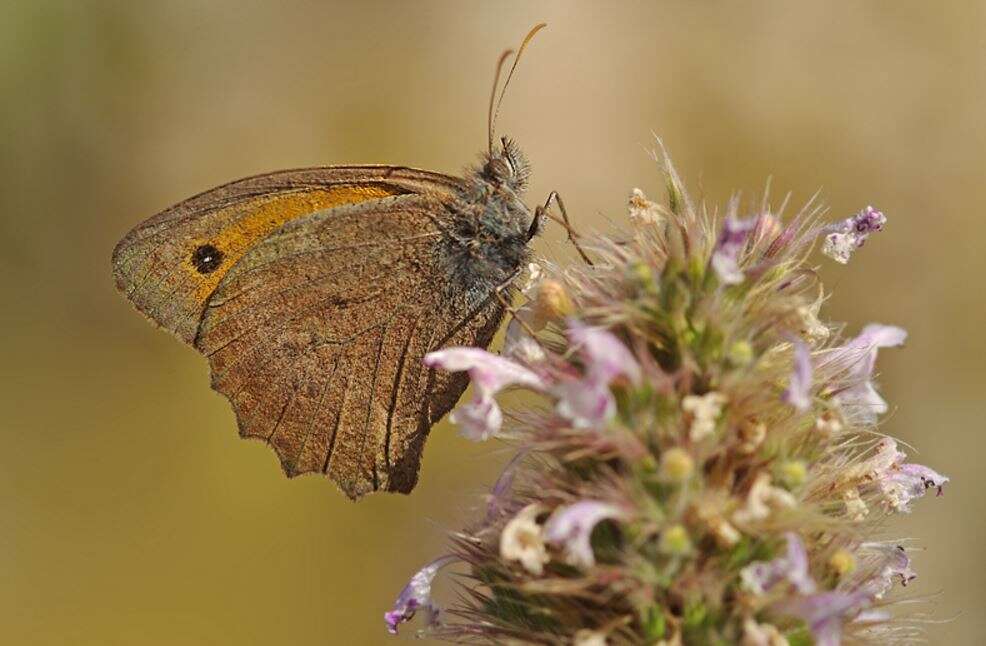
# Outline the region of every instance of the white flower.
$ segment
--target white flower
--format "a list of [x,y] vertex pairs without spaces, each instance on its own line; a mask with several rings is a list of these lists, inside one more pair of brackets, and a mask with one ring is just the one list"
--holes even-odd
[[504,343],[503,354],[529,365],[535,365],[545,360],[547,355],[543,347],[536,339],[532,337],[525,325],[530,326],[530,321],[533,317],[533,309],[527,304],[519,309],[512,317],[507,327]]
[[853,487],[842,494],[846,515],[854,522],[861,522],[868,515],[869,510],[866,504],[862,499],[857,488]]
[[528,278],[524,286],[521,290],[522,294],[530,298],[539,284],[542,278],[544,272],[539,264],[533,262],[528,264]]
[[760,472],[756,478],[749,492],[745,506],[735,511],[733,515],[733,520],[738,523],[745,524],[762,520],[768,518],[774,509],[783,508],[794,508],[798,502],[788,491],[771,485],[771,476],[766,472]]
[[728,548],[736,545],[742,537],[738,530],[726,520],[722,518],[714,518],[709,521],[710,530],[715,538],[717,544],[721,547]]
[[638,188],[634,188],[631,192],[628,202],[629,210],[629,216],[631,220],[642,224],[656,224],[661,222],[662,218],[659,207],[656,203],[647,199],[642,190]]
[[799,331],[802,336],[810,340],[822,340],[828,338],[830,331],[817,317],[824,299],[821,293],[818,297],[811,305],[805,306],[801,306],[796,310],[802,321],[802,325]]
[[557,280],[544,277],[540,265],[532,262],[529,266],[529,278],[522,291],[527,298],[526,302],[513,313],[507,328],[503,354],[510,356],[531,365],[544,361],[547,355],[540,343],[534,336],[546,327],[549,321],[562,319],[571,312],[573,305],[564,285]]
[[736,528],[723,517],[722,502],[711,497],[694,505],[695,515],[715,538],[717,545],[723,548],[729,548],[734,546],[741,540],[742,536]]
[[543,565],[549,561],[549,556],[546,549],[542,527],[535,520],[541,509],[540,505],[535,503],[527,506],[505,525],[500,535],[500,556],[507,561],[518,561],[529,573],[540,576],[543,572]]
[[789,642],[772,624],[760,624],[751,618],[746,618],[743,624],[743,635],[741,646],[788,646]]
[[766,424],[755,419],[747,419],[742,422],[738,429],[738,439],[741,441],[737,448],[740,453],[749,455],[756,451],[758,447],[762,444],[766,436]]
[[855,234],[851,232],[847,233],[840,233],[837,232],[828,234],[825,238],[823,245],[823,254],[827,255],[841,264],[847,264],[853,251],[857,248],[857,238]]
[[682,410],[691,415],[692,419],[689,431],[689,436],[692,441],[699,441],[713,434],[723,407],[728,400],[723,394],[716,392],[710,392],[702,396],[689,395],[682,400]]
[[843,426],[836,414],[826,411],[816,418],[815,429],[819,432],[826,435],[835,435],[843,430]]
[[587,629],[582,629],[577,632],[574,637],[573,646],[606,646],[607,642],[606,636],[603,632]]

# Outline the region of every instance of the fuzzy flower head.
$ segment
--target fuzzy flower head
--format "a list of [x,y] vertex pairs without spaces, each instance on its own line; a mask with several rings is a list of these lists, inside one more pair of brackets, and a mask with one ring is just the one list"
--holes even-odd
[[[879,350],[902,345],[907,333],[894,325],[870,324],[855,337],[841,338],[842,325],[825,319],[826,292],[810,260],[814,244],[843,263],[886,219],[871,207],[841,223],[821,224],[822,208],[814,203],[787,217],[764,200],[743,219],[738,198],[720,219],[690,199],[672,165],[663,167],[668,201],[657,205],[636,189],[630,196],[625,230],[613,237],[581,238],[593,263],[562,269],[539,265],[508,328],[504,357],[473,348],[449,348],[427,356],[429,367],[470,372],[475,395],[450,416],[470,437],[500,436],[518,448],[474,524],[452,536],[453,550],[468,569],[457,599],[430,634],[458,642],[556,644],[741,644],[745,646],[838,645],[844,640],[894,644],[897,590],[917,576],[907,551],[894,542],[863,542],[884,528],[889,515],[910,511],[927,491],[941,492],[948,478],[927,466],[912,463],[882,425],[876,440],[874,425],[889,407],[874,385]],[[494,396],[508,385],[528,390],[534,396],[505,421]],[[388,627],[432,603],[426,595],[408,593],[388,615]]]

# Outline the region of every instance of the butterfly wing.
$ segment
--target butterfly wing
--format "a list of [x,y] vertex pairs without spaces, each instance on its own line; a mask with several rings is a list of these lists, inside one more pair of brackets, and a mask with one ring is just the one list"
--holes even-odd
[[127,234],[115,248],[112,262],[117,287],[145,315],[186,342],[192,343],[206,302],[231,267],[255,245],[289,221],[323,209],[404,194],[447,194],[457,187],[460,180],[449,176],[411,168],[387,166],[339,166],[283,171],[242,179],[208,191],[178,204],[145,221]]
[[430,427],[454,405],[467,385],[464,375],[432,372],[420,361],[427,352],[450,345],[488,346],[502,318],[503,308],[492,293],[467,310],[450,302],[447,287],[452,279],[444,274],[439,258],[443,234],[435,196],[403,195],[322,211],[289,222],[249,250],[226,273],[206,306],[194,345],[210,359],[213,387],[231,400],[243,436],[264,440],[275,450],[287,475],[324,472],[353,499],[376,490],[409,492],[416,483],[422,448]]

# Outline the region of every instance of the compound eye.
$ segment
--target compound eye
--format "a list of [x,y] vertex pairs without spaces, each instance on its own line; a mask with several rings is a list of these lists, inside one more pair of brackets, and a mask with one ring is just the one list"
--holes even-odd
[[487,166],[487,170],[493,177],[501,179],[507,177],[512,176],[513,172],[512,166],[505,156],[491,158]]
[[504,161],[510,176],[515,175],[516,170],[513,161],[509,155],[505,151],[503,159]]
[[508,138],[505,136],[501,138],[502,154],[502,158],[505,162],[510,176],[515,176],[517,173],[517,166],[512,154],[513,150],[513,146]]

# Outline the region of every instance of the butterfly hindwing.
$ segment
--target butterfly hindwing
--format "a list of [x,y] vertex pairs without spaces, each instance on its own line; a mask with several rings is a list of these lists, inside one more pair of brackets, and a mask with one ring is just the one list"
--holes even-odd
[[440,247],[443,235],[434,196],[402,195],[322,211],[291,221],[250,249],[227,271],[206,306],[194,345],[211,360],[213,387],[232,401],[242,436],[263,439],[275,450],[287,475],[322,471],[354,499],[376,490],[410,492],[416,481],[423,443],[432,424],[452,407],[467,385],[464,376],[433,372],[422,365],[425,353],[449,345],[489,346],[504,311],[493,295],[464,312],[446,301]]

